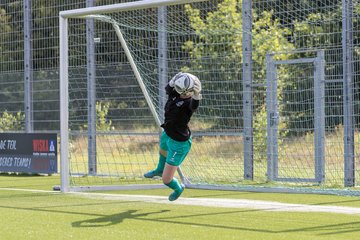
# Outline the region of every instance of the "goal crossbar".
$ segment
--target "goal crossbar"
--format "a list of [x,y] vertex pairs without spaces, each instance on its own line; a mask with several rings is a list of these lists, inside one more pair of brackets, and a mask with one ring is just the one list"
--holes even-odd
[[158,7],[184,4],[208,1],[206,0],[160,0],[156,1],[152,0],[145,0],[141,1],[131,2],[125,3],[113,4],[109,5],[93,7],[84,8],[72,10],[61,11],[58,15],[62,18],[81,18],[88,15],[99,14],[111,13],[115,12],[124,11],[136,10],[148,8]]

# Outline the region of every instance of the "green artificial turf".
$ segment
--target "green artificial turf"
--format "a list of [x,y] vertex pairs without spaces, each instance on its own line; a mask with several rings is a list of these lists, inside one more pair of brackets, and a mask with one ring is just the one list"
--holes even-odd
[[[197,239],[236,239],[273,240],[277,239],[298,240],[304,239],[345,240],[360,239],[360,215],[353,215],[326,213],[286,212],[273,212],[251,209],[238,209],[179,205],[175,204],[163,204],[132,201],[109,200],[55,192],[32,192],[21,190],[3,190],[5,188],[51,190],[53,185],[59,184],[59,176],[0,176],[0,212],[2,220],[0,221],[1,239],[7,240],[18,239],[98,239],[102,240],[111,239],[184,239],[188,240]],[[324,195],[257,193],[221,191],[210,191],[186,189],[183,197],[194,198],[223,198],[250,199],[321,205],[335,205],[360,207],[360,198]],[[112,192],[116,193],[157,195],[166,196],[171,192],[167,189],[156,190]]]

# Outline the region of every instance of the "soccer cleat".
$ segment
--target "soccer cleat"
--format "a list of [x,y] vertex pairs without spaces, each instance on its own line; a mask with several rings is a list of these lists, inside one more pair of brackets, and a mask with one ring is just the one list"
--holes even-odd
[[162,173],[160,172],[155,171],[157,170],[154,170],[150,171],[144,174],[144,177],[147,178],[152,178],[156,176],[162,177]]
[[182,183],[181,186],[181,190],[176,190],[172,193],[170,194],[168,200],[170,201],[174,201],[178,199],[182,193],[184,191],[185,187]]

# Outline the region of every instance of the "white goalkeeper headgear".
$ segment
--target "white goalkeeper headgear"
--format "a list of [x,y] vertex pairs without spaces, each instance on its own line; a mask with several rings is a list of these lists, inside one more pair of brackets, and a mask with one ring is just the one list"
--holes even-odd
[[175,79],[174,86],[175,91],[181,95],[186,95],[194,90],[194,79],[197,77],[193,75],[188,73],[182,73]]

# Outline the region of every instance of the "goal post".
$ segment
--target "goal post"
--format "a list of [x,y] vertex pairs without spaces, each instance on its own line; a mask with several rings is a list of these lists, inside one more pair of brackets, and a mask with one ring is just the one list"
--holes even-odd
[[69,106],[68,101],[69,97],[68,88],[68,23],[67,19],[60,16],[59,21],[60,48],[60,75],[59,73],[60,81],[60,143],[61,146],[60,151],[61,186],[61,192],[68,192],[70,187],[70,181],[69,154],[69,139],[68,108]]
[[[124,38],[118,23],[112,18],[103,14],[122,11],[126,11],[166,6],[182,4],[205,1],[203,0],[162,0],[156,1],[146,0],[142,1],[116,4],[104,6],[86,8],[73,10],[63,11],[59,13],[60,45],[60,114],[61,112],[60,120],[61,124],[60,128],[61,144],[61,189],[63,192],[67,192],[71,190],[89,190],[112,189],[130,189],[134,188],[130,185],[120,187],[112,186],[99,186],[71,187],[70,181],[71,169],[70,171],[69,152],[69,80],[69,64],[68,21],[69,18],[88,18],[108,23],[112,25],[115,32],[133,71],[134,74],[156,123],[159,128],[161,124],[159,116],[151,99],[131,53]],[[141,185],[137,184],[135,188],[157,188],[158,186],[153,184],[149,185]],[[186,183],[187,181],[179,166],[178,173],[182,181]]]

